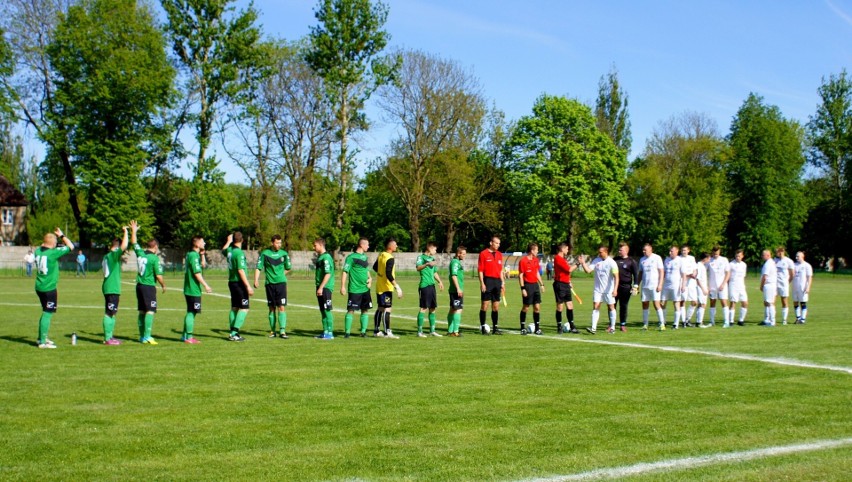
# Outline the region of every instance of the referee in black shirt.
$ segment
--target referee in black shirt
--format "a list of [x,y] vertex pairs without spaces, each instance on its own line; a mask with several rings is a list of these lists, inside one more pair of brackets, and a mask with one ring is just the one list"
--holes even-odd
[[620,331],[625,332],[627,331],[626,327],[629,301],[632,293],[637,289],[639,266],[637,262],[628,256],[629,251],[629,247],[625,242],[619,243],[618,255],[613,258],[617,265],[619,270],[619,284],[617,288],[616,304],[618,304],[620,325]]

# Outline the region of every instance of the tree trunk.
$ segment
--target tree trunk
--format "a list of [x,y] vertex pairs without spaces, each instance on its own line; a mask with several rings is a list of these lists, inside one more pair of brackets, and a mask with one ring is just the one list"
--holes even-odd
[[412,252],[416,253],[420,252],[419,221],[420,221],[418,211],[410,208],[409,213],[409,224],[412,247]]
[[[344,217],[346,206],[346,194],[348,178],[348,154],[347,150],[349,121],[348,96],[345,88],[341,96],[341,109],[340,113],[341,133],[341,147],[339,155],[340,175],[340,188],[337,208],[335,225],[340,236],[342,232],[344,223]],[[337,260],[340,250],[340,242],[337,242],[333,252],[333,259]]]
[[82,214],[77,196],[77,186],[73,168],[71,164],[69,154],[64,146],[60,148],[58,153],[62,163],[69,194],[69,202],[78,228],[79,238],[78,242],[81,248],[90,248],[90,240],[82,219]]
[[445,227],[446,227],[446,240],[445,253],[451,254],[454,252],[453,249],[454,239],[456,231],[455,223],[451,222],[448,222]]

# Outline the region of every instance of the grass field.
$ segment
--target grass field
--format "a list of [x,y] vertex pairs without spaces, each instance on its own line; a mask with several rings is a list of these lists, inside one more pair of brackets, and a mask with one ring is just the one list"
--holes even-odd
[[[179,343],[183,316],[182,277],[167,277],[169,291],[161,296],[153,330],[160,346],[139,345],[136,340],[134,286],[126,284],[115,332],[123,346],[101,346],[102,297],[98,278],[76,279],[64,272],[59,287],[59,308],[49,334],[60,346],[55,350],[37,350],[34,345],[39,308],[31,280],[19,277],[0,278],[0,361],[7,371],[0,381],[0,480],[507,480],[609,478],[625,480],[850,480],[852,465],[852,277],[818,277],[813,288],[808,324],[762,328],[755,325],[763,318],[754,276],[747,280],[753,302],[745,328],[643,332],[637,329],[641,316],[638,300],[631,302],[632,322],[628,333],[556,336],[550,289],[543,297],[544,336],[477,336],[478,305],[472,299],[465,308],[462,338],[419,338],[415,336],[416,286],[413,278],[402,279],[405,298],[395,301],[393,327],[400,340],[366,338],[315,341],[320,325],[310,280],[294,278],[289,285],[288,340],[270,339],[262,290],[253,298],[242,344],[227,342],[227,286],[221,274],[207,274],[216,293],[204,297],[204,312],[195,320],[200,346]],[[501,326],[517,332],[520,296],[514,283],[509,284],[509,306],[501,312]],[[587,304],[575,307],[579,327],[590,324],[590,279],[579,278],[575,287]],[[336,294],[335,330],[342,331],[344,300]],[[440,293],[439,321],[446,313],[446,293]],[[70,346],[70,332],[79,334],[78,346]]]

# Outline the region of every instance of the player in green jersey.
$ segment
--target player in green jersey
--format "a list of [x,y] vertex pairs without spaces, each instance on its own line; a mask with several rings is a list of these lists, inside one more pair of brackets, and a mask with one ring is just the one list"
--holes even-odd
[[464,268],[463,263],[467,252],[465,246],[458,246],[455,258],[451,260],[449,268],[449,288],[450,308],[447,316],[448,328],[448,336],[455,337],[461,336],[459,330],[461,319],[461,314],[463,309],[464,293]]
[[436,268],[437,263],[434,257],[436,253],[437,247],[434,242],[427,242],[425,251],[419,255],[416,261],[416,270],[420,273],[419,294],[419,302],[420,310],[417,317],[417,323],[418,337],[427,337],[423,332],[424,320],[427,310],[431,336],[441,337],[436,331],[436,320],[435,311],[437,308],[437,295],[435,289],[436,281],[441,291],[443,291],[443,283],[438,274]]
[[223,253],[228,261],[228,284],[231,300],[231,309],[229,313],[229,341],[240,342],[246,341],[240,334],[240,330],[244,323],[250,307],[250,298],[255,293],[250,285],[246,274],[247,264],[245,255],[242,250],[243,236],[241,232],[235,232],[228,235],[226,242],[222,249]]
[[285,309],[287,304],[287,274],[292,267],[291,260],[287,251],[282,249],[282,237],[277,234],[271,237],[271,247],[264,250],[259,254],[254,277],[254,288],[259,288],[259,278],[261,271],[265,272],[265,288],[269,312],[268,316],[270,327],[270,338],[276,337],[276,320],[279,328],[278,336],[283,339],[287,339],[286,329],[287,317]]
[[113,239],[110,250],[104,257],[102,263],[103,273],[104,279],[102,285],[102,290],[105,301],[105,313],[103,319],[104,341],[104,345],[120,345],[121,343],[118,339],[113,337],[115,322],[115,317],[117,313],[121,291],[121,259],[128,246],[128,227],[123,225],[123,237]]
[[340,291],[341,295],[346,296],[348,288],[347,313],[345,317],[345,338],[349,338],[355,310],[360,310],[360,337],[366,337],[367,326],[369,318],[368,312],[372,307],[372,301],[370,293],[372,278],[369,273],[369,265],[366,253],[369,249],[369,239],[361,237],[355,251],[347,257],[344,263]]
[[159,283],[164,294],[166,289],[163,277],[163,271],[159,258],[159,245],[157,240],[153,239],[147,242],[145,251],[141,248],[137,241],[138,225],[136,221],[131,221],[131,243],[137,258],[137,270],[136,285],[137,307],[139,314],[137,322],[140,336],[140,343],[154,345],[158,344],[151,335],[152,331],[154,315],[157,309],[157,296],[155,283]]
[[313,243],[314,249],[317,255],[315,275],[316,294],[319,308],[321,314],[323,329],[323,334],[315,338],[323,339],[333,339],[332,291],[334,287],[334,263],[332,257],[326,250],[325,240],[322,238],[318,238]]
[[202,274],[204,262],[203,262],[205,243],[204,239],[200,236],[196,236],[192,238],[192,249],[186,254],[185,263],[184,294],[186,302],[186,314],[184,320],[184,327],[181,339],[184,343],[191,344],[197,344],[201,342],[193,337],[195,316],[201,313],[202,308],[201,299],[202,294],[201,287],[203,286],[207,293],[211,293],[212,289],[205,281]]
[[[42,307],[42,312],[39,322],[37,346],[42,349],[56,349],[55,343],[47,338],[52,316],[56,312],[58,299],[56,286],[58,281],[59,273],[58,259],[74,250],[74,244],[66,238],[60,228],[56,227],[53,233],[46,234],[43,239],[43,244],[35,250],[35,261],[37,272],[35,283],[35,290]],[[57,240],[61,240],[64,246],[57,247]]]

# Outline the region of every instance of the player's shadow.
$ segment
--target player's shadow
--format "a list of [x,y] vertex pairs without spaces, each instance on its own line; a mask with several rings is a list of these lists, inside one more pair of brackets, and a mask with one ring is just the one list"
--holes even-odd
[[[322,335],[322,331],[320,330],[293,329],[295,330],[287,330],[288,336],[293,337],[298,337],[315,338]],[[339,335],[342,337],[342,333]],[[337,334],[334,335],[337,336]]]
[[[78,343],[83,342],[99,344],[103,344],[102,333],[82,332],[78,332],[77,341]],[[70,343],[71,336],[66,334],[65,338],[67,338],[69,343]]]
[[5,340],[7,341],[20,343],[33,346],[37,346],[37,343],[33,340],[25,337],[5,335],[4,336],[0,336],[0,340]]

